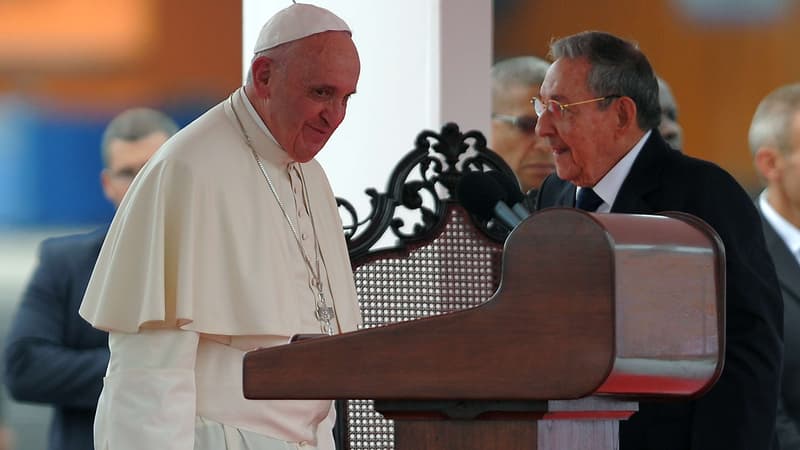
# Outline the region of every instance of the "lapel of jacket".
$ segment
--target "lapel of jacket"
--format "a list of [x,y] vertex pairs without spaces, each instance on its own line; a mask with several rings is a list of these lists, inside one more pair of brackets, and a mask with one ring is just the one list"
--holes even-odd
[[554,207],[555,206],[564,207],[575,207],[576,198],[576,193],[577,187],[573,184],[568,182],[564,182],[557,195]]
[[621,213],[653,213],[658,212],[647,200],[647,195],[661,188],[659,182],[664,160],[667,155],[665,151],[674,151],[667,147],[657,130],[654,129],[634,162],[629,173],[623,182],[612,207],[610,212]]
[[764,217],[758,202],[755,202],[761,216],[764,235],[767,247],[774,263],[777,276],[782,289],[791,293],[796,299],[800,299],[800,266],[794,256],[790,251],[783,240],[768,221]]

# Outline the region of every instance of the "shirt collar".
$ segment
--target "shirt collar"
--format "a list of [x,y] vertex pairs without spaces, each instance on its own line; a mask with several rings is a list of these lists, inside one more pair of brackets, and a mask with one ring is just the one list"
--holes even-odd
[[780,215],[770,204],[767,200],[767,191],[766,189],[758,196],[759,206],[764,217],[767,221],[775,230],[795,257],[800,263],[800,230]]
[[279,145],[274,137],[258,114],[254,107],[250,101],[243,88],[242,87],[241,95],[245,108],[259,128],[262,131],[274,142]]
[[239,90],[239,96],[242,100],[242,103],[251,119],[257,126],[269,139],[276,147],[272,150],[269,148],[262,148],[258,150],[259,155],[264,158],[268,159],[280,165],[288,168],[299,163],[293,160],[285,150],[280,145],[269,130],[257,112],[246,94],[244,86]]
[[[623,158],[614,165],[592,189],[603,200],[603,204],[598,207],[597,212],[609,212],[616,198],[623,183],[630,171],[633,164],[648,138],[649,138],[653,130],[648,130]],[[581,188],[576,189],[576,198]]]

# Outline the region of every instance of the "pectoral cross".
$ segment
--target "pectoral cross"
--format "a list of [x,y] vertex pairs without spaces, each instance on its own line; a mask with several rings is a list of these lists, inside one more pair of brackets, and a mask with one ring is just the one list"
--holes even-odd
[[323,292],[320,285],[318,287],[318,300],[316,303],[315,316],[320,324],[321,331],[329,335],[333,335],[334,333],[332,322],[335,316],[335,312],[332,306],[328,306]]

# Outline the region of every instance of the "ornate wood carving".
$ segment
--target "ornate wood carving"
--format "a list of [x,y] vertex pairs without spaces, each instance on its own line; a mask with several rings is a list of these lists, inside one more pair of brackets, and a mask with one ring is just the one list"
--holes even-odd
[[[443,224],[447,202],[458,202],[456,188],[463,174],[472,171],[498,170],[513,178],[514,174],[502,158],[487,147],[483,133],[474,130],[463,133],[455,123],[446,123],[438,133],[428,130],[421,132],[416,138],[414,148],[399,161],[389,178],[385,192],[379,193],[374,187],[364,191],[370,198],[371,211],[364,220],[360,220],[357,212],[349,201],[337,197],[340,210],[345,212],[344,218],[345,235],[351,258],[355,260],[369,253],[375,243],[389,230],[396,238],[395,249],[401,249],[416,241],[429,238]],[[487,221],[471,216],[475,225],[494,241],[502,242],[506,234],[487,226]],[[407,218],[398,215],[403,210],[412,212],[416,217],[410,232],[405,231]]]

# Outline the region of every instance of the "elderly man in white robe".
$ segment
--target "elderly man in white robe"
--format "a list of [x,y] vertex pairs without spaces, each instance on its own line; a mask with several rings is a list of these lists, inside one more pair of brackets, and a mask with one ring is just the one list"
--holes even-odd
[[302,333],[334,333],[355,330],[360,320],[350,263],[334,198],[324,172],[314,158],[344,118],[349,97],[355,92],[361,64],[347,24],[328,10],[298,3],[275,14],[260,32],[246,85],[171,138],[140,172],[114,218],[79,313],[95,327],[109,331],[110,360],[95,421],[95,449],[155,449],[159,450],[333,448],[332,428],[335,414],[331,401],[247,401],[242,394],[242,356],[247,350],[286,343],[291,335]]

